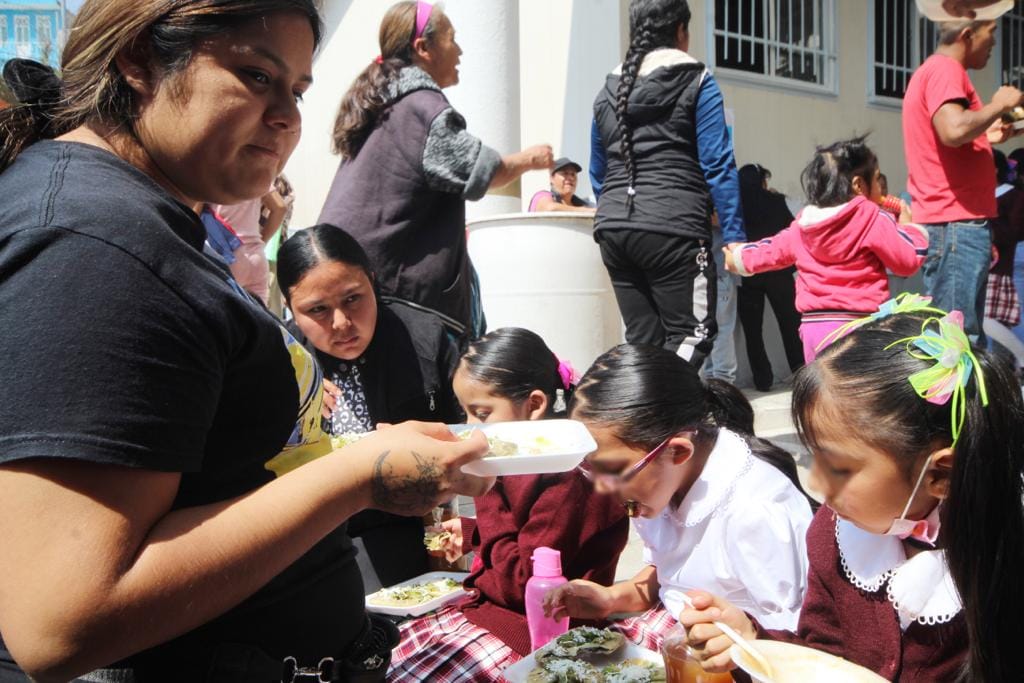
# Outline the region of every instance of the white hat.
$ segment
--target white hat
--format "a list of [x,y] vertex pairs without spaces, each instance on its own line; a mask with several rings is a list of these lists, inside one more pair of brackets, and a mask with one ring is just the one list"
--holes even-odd
[[[955,21],[972,19],[979,21],[989,21],[997,19],[1014,8],[1014,0],[916,0],[917,8],[920,14],[933,21]],[[963,12],[974,10],[975,15],[973,18]],[[957,15],[950,12],[960,10]]]

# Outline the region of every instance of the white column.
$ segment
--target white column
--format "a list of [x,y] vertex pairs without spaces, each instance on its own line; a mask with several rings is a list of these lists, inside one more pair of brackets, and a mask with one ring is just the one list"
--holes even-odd
[[[484,144],[504,155],[521,150],[520,128],[519,9],[519,0],[447,0],[443,6],[455,29],[457,41],[463,50],[460,67],[460,84],[445,91],[454,108],[465,117],[470,132],[482,140]],[[518,212],[521,206],[519,181],[490,193],[478,202],[467,202],[467,220],[503,213]]]

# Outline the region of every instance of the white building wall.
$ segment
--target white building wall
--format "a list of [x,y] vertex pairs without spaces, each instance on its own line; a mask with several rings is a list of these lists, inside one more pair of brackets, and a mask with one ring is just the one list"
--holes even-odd
[[[882,171],[887,175],[891,192],[897,193],[906,188],[906,177],[900,109],[868,104],[868,48],[869,44],[868,3],[861,0],[836,0],[836,32],[838,44],[838,95],[809,94],[770,83],[755,85],[729,78],[725,73],[717,75],[727,107],[735,112],[734,134],[737,164],[758,163],[772,170],[772,187],[794,198],[803,196],[799,180],[800,173],[809,161],[815,145],[825,144],[857,134],[870,133],[869,143],[879,158]],[[712,19],[705,0],[691,0],[691,53],[700,60],[708,61],[707,37]],[[986,70],[972,73],[973,82],[983,100],[988,101],[998,86],[994,59]]]

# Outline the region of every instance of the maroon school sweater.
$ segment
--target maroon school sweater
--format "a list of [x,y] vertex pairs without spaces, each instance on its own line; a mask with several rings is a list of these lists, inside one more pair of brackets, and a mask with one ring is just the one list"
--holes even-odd
[[582,578],[606,585],[613,583],[618,558],[627,541],[628,521],[623,508],[614,497],[595,493],[593,486],[576,471],[561,474],[500,477],[491,491],[475,500],[477,519],[462,518],[464,549],[476,550],[483,566],[466,578],[465,587],[479,592],[460,605],[467,620],[490,631],[522,656],[531,652],[524,602],[526,584],[532,573],[531,555],[536,547],[546,546],[560,551],[564,576],[569,579]]
[[759,636],[804,645],[833,654],[870,669],[886,679],[903,683],[931,683],[954,680],[966,657],[968,640],[966,625],[961,612],[948,623],[930,626],[915,622],[902,633],[896,610],[886,597],[886,584],[872,594],[853,586],[842,570],[836,535],[836,515],[831,509],[821,506],[807,533],[809,563],[808,586],[796,632],[759,630]]

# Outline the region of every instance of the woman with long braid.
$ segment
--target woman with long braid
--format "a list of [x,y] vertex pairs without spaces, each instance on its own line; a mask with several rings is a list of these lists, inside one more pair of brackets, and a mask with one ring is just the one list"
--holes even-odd
[[623,62],[608,77],[594,104],[591,175],[600,191],[594,231],[625,322],[627,341],[662,345],[698,367],[710,351],[717,331],[715,319],[716,276],[711,247],[710,213],[713,200],[727,245],[745,240],[737,174],[731,141],[725,123],[722,94],[706,67],[688,54],[690,11],[686,0],[632,0],[630,4],[630,45]]

